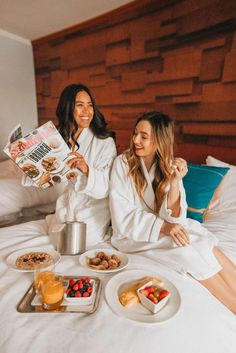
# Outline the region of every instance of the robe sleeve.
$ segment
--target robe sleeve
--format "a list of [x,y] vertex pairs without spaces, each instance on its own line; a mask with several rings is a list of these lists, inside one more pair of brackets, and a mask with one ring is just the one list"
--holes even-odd
[[109,192],[109,183],[111,167],[114,160],[117,154],[115,144],[113,138],[107,138],[102,145],[102,148],[97,152],[96,150],[97,156],[95,163],[92,165],[88,163],[89,169],[89,174],[88,179],[85,175],[78,179],[78,181],[75,185],[75,191],[76,191],[82,194],[85,194],[95,199],[101,199],[107,197]]
[[142,208],[141,204],[136,201],[137,196],[132,185],[132,181],[128,175],[128,167],[122,159],[122,155],[116,158],[113,166],[111,178],[110,195],[110,207],[113,231],[114,235],[120,239],[127,238],[137,241],[144,242],[156,242],[158,239],[163,220],[152,213],[147,211]]
[[183,186],[182,180],[181,180],[179,185],[180,195],[180,215],[177,217],[173,217],[172,214],[172,210],[167,208],[167,203],[168,193],[165,195],[159,214],[161,218],[170,223],[175,223],[184,224],[186,220],[187,208],[186,197],[185,190]]

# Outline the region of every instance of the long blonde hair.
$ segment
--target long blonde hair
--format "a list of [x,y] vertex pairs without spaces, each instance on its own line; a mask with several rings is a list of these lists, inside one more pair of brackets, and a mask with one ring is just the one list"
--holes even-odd
[[[150,122],[153,137],[155,152],[155,160],[156,164],[155,175],[152,185],[155,195],[155,204],[154,213],[158,215],[162,203],[165,195],[167,186],[168,186],[171,174],[171,165],[173,158],[174,128],[174,124],[171,118],[164,114],[159,112],[150,112],[142,115],[137,121],[134,129],[133,134],[138,123],[144,120]],[[135,154],[134,150],[133,135],[132,135],[129,149],[124,152],[129,168],[129,174],[133,179],[137,192],[140,198],[143,199],[143,193],[147,184],[141,165],[140,158]]]

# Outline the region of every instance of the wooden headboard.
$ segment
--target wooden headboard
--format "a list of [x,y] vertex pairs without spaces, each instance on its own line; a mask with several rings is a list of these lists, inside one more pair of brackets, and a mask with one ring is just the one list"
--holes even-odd
[[181,155],[191,162],[203,163],[208,154],[236,165],[236,0],[191,1],[185,0],[137,0],[107,14],[33,42],[36,73],[39,125],[55,117],[55,111],[59,95],[63,88],[70,83],[81,82],[88,85],[91,89],[101,110],[108,121],[110,127],[116,131],[118,148],[120,152],[128,146],[130,134],[137,116],[141,113],[154,110],[162,111],[172,117],[176,124],[176,154]]

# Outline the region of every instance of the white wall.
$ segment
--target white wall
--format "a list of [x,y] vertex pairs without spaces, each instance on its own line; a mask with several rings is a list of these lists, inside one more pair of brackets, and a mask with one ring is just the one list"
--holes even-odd
[[36,98],[35,79],[32,47],[30,41],[21,38],[4,31],[0,30],[0,160],[8,158],[7,157],[2,150],[6,143],[10,131],[19,123],[21,123],[23,132],[25,134],[37,126],[38,119],[37,114]]

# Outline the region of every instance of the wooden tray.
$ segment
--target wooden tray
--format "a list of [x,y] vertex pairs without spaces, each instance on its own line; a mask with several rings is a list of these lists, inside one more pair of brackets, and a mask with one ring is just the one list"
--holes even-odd
[[[39,300],[37,300],[37,295],[34,287],[34,283],[32,283],[22,298],[17,306],[17,311],[21,313],[48,313],[46,314],[55,313],[78,313],[91,314],[96,311],[99,302],[101,291],[101,280],[97,277],[89,277],[95,281],[94,286],[95,292],[94,298],[92,303],[88,305],[80,305],[68,303],[64,300],[59,309],[55,310],[48,311],[43,308]],[[63,284],[66,286],[68,279],[74,279],[85,278],[88,276],[63,276]]]

